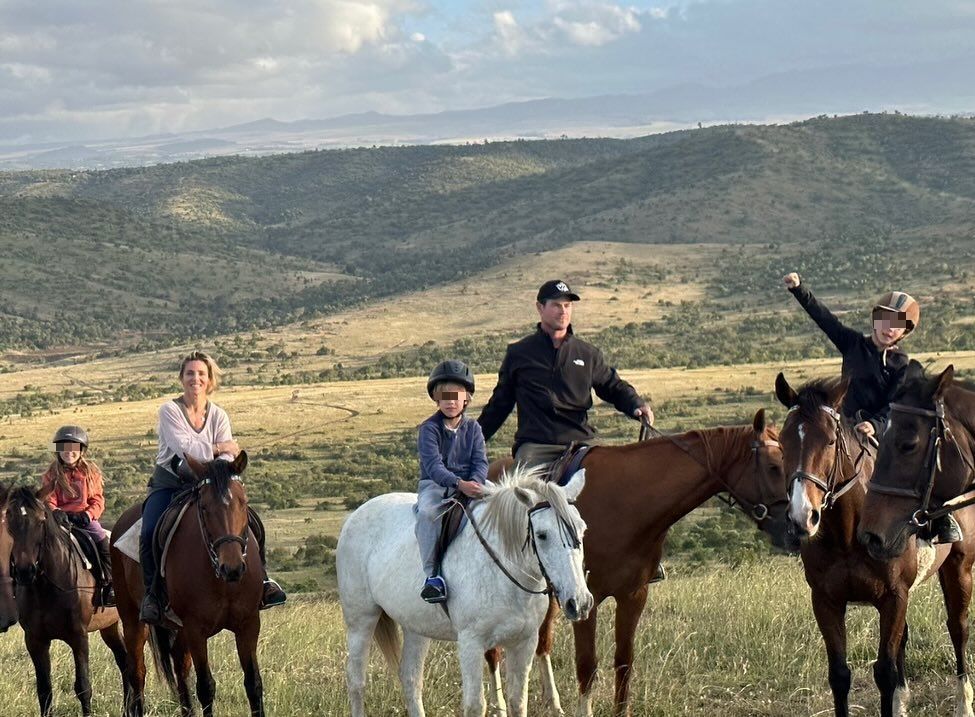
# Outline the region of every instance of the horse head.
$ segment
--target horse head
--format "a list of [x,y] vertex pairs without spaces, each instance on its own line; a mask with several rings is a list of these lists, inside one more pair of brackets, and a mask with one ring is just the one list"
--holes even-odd
[[785,468],[788,476],[789,518],[799,537],[813,537],[818,533],[824,510],[853,485],[849,483],[861,475],[861,469],[873,467],[862,445],[858,444],[859,452],[855,458],[850,443],[856,440],[843,420],[840,410],[849,386],[848,379],[821,379],[804,384],[798,392],[791,387],[783,374],[779,373],[776,379],[776,396],[789,411],[780,432]]
[[573,621],[584,620],[595,602],[587,587],[583,563],[583,541],[586,525],[573,503],[585,486],[585,470],[578,470],[564,487],[541,480],[539,469],[527,469],[520,464],[503,474],[499,483],[485,485],[484,496],[486,524],[494,528],[500,539],[502,550],[513,560],[523,563],[529,546],[537,560],[537,568],[559,602],[567,618]]
[[0,633],[4,632],[18,621],[18,616],[12,584],[11,572],[13,545],[13,539],[8,527],[7,509],[9,494],[8,487],[0,483]]
[[55,524],[53,514],[44,501],[54,487],[48,486],[36,490],[28,487],[14,488],[8,493],[6,510],[7,524],[12,544],[11,565],[14,578],[18,584],[31,584],[40,572],[40,564],[45,551],[58,528]]
[[196,497],[196,511],[202,538],[217,577],[228,582],[238,582],[246,572],[249,540],[247,496],[241,477],[248,463],[247,453],[242,450],[233,461],[217,459],[204,464],[187,455],[186,461],[198,480],[195,487]]
[[882,437],[875,472],[870,483],[858,532],[859,539],[875,559],[891,559],[903,553],[909,538],[929,522],[928,511],[971,488],[975,428],[971,423],[975,410],[975,392],[953,384],[955,370],[950,365],[938,376],[928,377],[919,363],[912,360],[902,383],[891,401],[888,425]]

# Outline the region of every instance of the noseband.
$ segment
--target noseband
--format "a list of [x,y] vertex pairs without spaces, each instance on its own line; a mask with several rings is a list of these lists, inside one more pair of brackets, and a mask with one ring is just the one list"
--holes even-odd
[[[861,472],[863,459],[867,453],[867,443],[862,441],[859,455],[853,460],[847,445],[847,440],[843,427],[842,418],[838,411],[827,405],[820,405],[820,409],[833,419],[836,434],[834,455],[829,474],[825,479],[817,474],[798,468],[790,475],[789,490],[790,496],[793,485],[797,482],[806,481],[811,483],[821,490],[824,494],[819,510],[823,510],[833,506],[839,499],[854,487]],[[842,455],[853,462],[853,474],[844,478],[837,489],[840,462]],[[798,410],[800,406],[794,406],[789,409],[790,413]]]
[[[213,484],[213,480],[208,478],[200,481],[193,488],[197,510],[197,514],[202,538],[215,574],[217,578],[221,579],[219,559],[217,552],[221,546],[227,543],[236,543],[241,546],[244,569],[246,572],[246,565],[249,531],[247,522],[240,535],[228,534],[223,535],[211,541],[202,505],[201,491],[204,486]],[[229,480],[242,483],[242,479],[234,474]]]

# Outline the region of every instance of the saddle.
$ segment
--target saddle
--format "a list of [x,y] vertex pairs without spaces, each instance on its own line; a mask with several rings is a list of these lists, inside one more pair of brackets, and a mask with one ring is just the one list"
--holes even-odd
[[165,560],[171,540],[185,513],[192,503],[194,490],[183,490],[175,495],[157,523],[153,536],[153,552],[160,578],[165,578]]
[[[72,525],[68,532],[73,552],[78,556],[84,568],[90,571],[95,579],[97,586],[102,587],[106,584],[105,576],[111,575],[111,565],[103,562],[96,543],[89,532]],[[101,589],[94,592],[94,603],[96,607],[102,605]]]
[[[436,570],[439,575],[441,571],[442,563],[447,550],[453,541],[461,531],[466,519],[461,503],[454,503],[441,519],[441,527],[436,546]],[[457,501],[462,501],[466,504],[469,500],[466,496],[458,495]]]
[[592,446],[575,441],[570,443],[560,457],[553,462],[545,478],[549,482],[553,482],[563,487],[580,468],[582,463]]

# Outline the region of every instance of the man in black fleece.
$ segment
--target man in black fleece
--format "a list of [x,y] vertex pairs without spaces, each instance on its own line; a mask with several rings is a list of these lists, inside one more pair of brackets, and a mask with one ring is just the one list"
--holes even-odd
[[478,418],[486,440],[496,433],[517,404],[518,422],[513,453],[516,460],[531,465],[545,465],[557,459],[572,441],[587,442],[593,439],[596,431],[588,424],[588,410],[592,405],[592,392],[627,415],[653,423],[653,413],[648,403],[606,363],[600,350],[572,334],[571,318],[573,303],[580,299],[562,280],[551,280],[542,285],[536,297],[536,307],[540,320],[534,333],[508,346],[493,394]]

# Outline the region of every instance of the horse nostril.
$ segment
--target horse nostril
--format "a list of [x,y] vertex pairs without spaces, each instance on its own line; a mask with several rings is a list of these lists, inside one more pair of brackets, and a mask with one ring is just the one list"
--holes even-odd
[[578,614],[577,605],[575,600],[576,599],[572,598],[567,601],[565,606],[566,612],[568,616],[573,617]]
[[812,526],[817,527],[821,519],[821,513],[817,510],[812,511],[810,521]]

